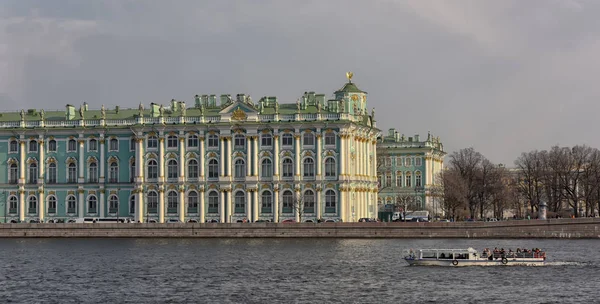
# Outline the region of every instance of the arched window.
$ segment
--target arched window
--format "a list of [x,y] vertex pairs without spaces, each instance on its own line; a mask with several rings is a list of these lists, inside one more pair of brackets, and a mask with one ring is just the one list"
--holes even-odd
[[158,210],[158,195],[156,191],[152,190],[148,192],[147,200],[148,198],[148,213],[152,214],[156,214]]
[[188,137],[188,148],[196,148],[200,145],[199,144],[198,136],[194,134],[193,134]]
[[17,140],[11,140],[9,146],[9,153],[17,153],[19,149],[19,145]]
[[77,168],[75,163],[73,162],[72,162],[68,164],[67,175],[67,182],[70,183],[76,183],[77,181]]
[[29,152],[32,153],[37,153],[38,151],[38,144],[36,140],[30,140],[29,143]]
[[208,163],[208,178],[218,178],[219,176],[219,165],[217,160],[215,159],[210,159]]
[[48,202],[48,214],[56,214],[57,202],[57,200],[55,196],[54,195],[50,195],[47,200]]
[[56,152],[57,148],[57,145],[56,140],[52,139],[51,139],[48,144],[48,152]]
[[243,159],[237,159],[235,162],[235,173],[234,177],[237,178],[244,178],[246,174],[246,168],[245,163]]
[[111,138],[109,142],[109,151],[117,151],[119,150],[118,139],[116,138]]
[[151,135],[152,136],[148,136],[147,141],[147,148],[150,149],[157,149],[158,145],[158,140],[157,136]]
[[9,206],[9,213],[12,214],[16,214],[18,209],[18,198],[15,196],[11,196],[8,198]]
[[303,146],[314,146],[315,142],[315,138],[313,133],[311,132],[305,132],[303,136]]
[[133,215],[134,213],[135,215],[136,207],[136,197],[135,195],[131,195],[129,201],[129,213]]
[[67,152],[75,152],[77,148],[77,144],[75,139],[71,139],[68,141],[67,148]]
[[284,133],[281,138],[282,138],[282,147],[286,147],[288,148],[292,146],[293,146],[293,137],[291,133]]
[[88,198],[88,213],[93,214],[97,213],[97,199],[95,195],[90,195]]
[[419,171],[415,173],[415,187],[420,187],[422,186],[421,171],[420,173]]
[[111,214],[115,214],[118,213],[119,205],[119,200],[117,196],[115,195],[111,195],[109,198],[109,211],[107,211]]
[[291,213],[293,212],[294,202],[293,192],[289,190],[285,190],[282,195],[282,213]]
[[328,177],[333,177],[337,176],[337,171],[335,158],[330,157],[325,160],[325,176]]
[[266,158],[262,160],[261,165],[261,177],[266,177],[264,178],[272,177],[273,175],[273,167],[271,159]]
[[37,163],[32,162],[32,163],[29,164],[29,170],[28,183],[31,184],[35,184],[37,183],[38,173],[38,168]]
[[219,201],[219,196],[217,191],[212,191],[208,193],[208,213],[213,214],[214,214],[218,213]]
[[328,213],[336,213],[337,209],[337,197],[335,191],[331,190],[327,190],[325,194],[325,212]]
[[336,136],[334,132],[326,132],[324,137],[325,145],[326,146],[331,147],[336,145]]
[[178,176],[177,171],[178,167],[177,162],[175,159],[170,159],[167,164],[167,178],[170,179],[177,179]]
[[261,213],[264,214],[271,214],[273,211],[273,196],[271,192],[269,191],[263,191],[261,197]]
[[212,134],[208,135],[208,145],[207,143],[208,148],[218,148],[219,146],[219,139],[217,135],[215,134]]
[[167,148],[171,148],[173,149],[178,147],[178,143],[177,136],[171,135],[167,137]]
[[400,171],[396,171],[396,187],[402,187],[402,172]]
[[9,183],[11,184],[15,184],[18,182],[19,174],[18,166],[16,163],[12,163],[11,165],[10,163],[9,174]]
[[243,191],[239,191],[235,193],[235,208],[234,212],[237,214],[241,214],[245,213],[246,204],[245,199],[245,194]]
[[282,162],[282,177],[287,178],[292,178],[294,174],[294,168],[293,161],[289,158],[285,158]]
[[93,138],[88,141],[88,151],[94,152],[92,151],[97,151],[98,147],[97,144],[97,140]]
[[53,162],[48,165],[47,180],[47,182],[50,184],[56,184],[57,182],[57,167],[56,163]]
[[315,193],[314,191],[309,189],[305,191],[303,199],[304,203],[303,212],[306,213],[314,213],[315,203]]
[[97,164],[94,160],[93,162],[89,163],[88,170],[88,181],[91,183],[97,183],[98,181],[98,171]]
[[261,136],[261,147],[271,147],[272,145],[272,135],[269,133],[263,133]]
[[188,178],[195,179],[199,177],[198,162],[194,159],[192,159],[188,161],[188,171],[187,169],[188,174]]
[[194,191],[190,191],[188,194],[188,199],[187,197],[188,205],[188,211],[187,209],[188,214],[191,213],[198,213],[198,192]]
[[152,159],[148,161],[147,173],[148,179],[152,180],[156,180],[158,177],[158,165],[156,160]]
[[245,147],[246,140],[245,135],[241,134],[236,134],[234,138],[234,149],[243,150]]
[[167,213],[174,214],[176,214],[178,210],[178,196],[176,191],[169,191],[167,195],[167,202],[168,204],[167,209]]
[[73,195],[69,195],[66,200],[67,206],[67,213],[69,214],[73,214],[77,213],[77,204],[76,197]]
[[303,162],[303,176],[306,177],[314,177],[315,175],[315,167],[314,160],[311,158],[305,158]]
[[109,183],[118,183],[119,169],[118,164],[115,160],[114,162],[111,162],[109,168]]
[[28,213],[31,214],[37,214],[37,197],[35,196],[29,196],[28,201]]
[[411,183],[412,181],[411,174],[410,172],[406,172],[405,179],[405,187],[412,187],[412,183]]

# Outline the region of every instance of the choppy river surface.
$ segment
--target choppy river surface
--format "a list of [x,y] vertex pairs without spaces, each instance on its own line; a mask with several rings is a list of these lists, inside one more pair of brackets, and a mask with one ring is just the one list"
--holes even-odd
[[[600,240],[538,240],[396,239],[375,240],[353,239],[0,239],[0,303],[281,303],[549,303],[598,303],[600,299]],[[539,247],[548,252],[548,267],[408,267],[401,258],[403,248],[465,248],[470,246],[479,250],[485,247],[513,248],[520,247]]]

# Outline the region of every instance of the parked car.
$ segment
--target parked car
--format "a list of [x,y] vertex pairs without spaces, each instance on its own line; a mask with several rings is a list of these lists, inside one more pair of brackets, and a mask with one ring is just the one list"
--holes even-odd
[[189,223],[198,223],[198,220],[194,219],[190,219],[186,222]]
[[281,222],[283,223],[293,223],[297,222],[293,219],[286,219]]
[[167,223],[180,223],[182,222],[177,219],[168,219]]
[[378,222],[374,219],[370,218],[361,218],[357,221],[360,222]]

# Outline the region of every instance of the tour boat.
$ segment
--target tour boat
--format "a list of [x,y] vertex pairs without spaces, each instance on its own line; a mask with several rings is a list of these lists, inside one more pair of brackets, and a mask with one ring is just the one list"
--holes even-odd
[[409,265],[426,266],[519,266],[541,266],[545,265],[546,259],[545,251],[534,251],[512,252],[504,253],[484,251],[481,255],[473,248],[466,249],[427,249],[407,250],[404,259]]

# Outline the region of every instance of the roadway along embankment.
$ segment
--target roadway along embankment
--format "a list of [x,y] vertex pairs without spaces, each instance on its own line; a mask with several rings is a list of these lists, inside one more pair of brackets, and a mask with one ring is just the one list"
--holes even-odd
[[155,223],[87,224],[76,223],[62,224],[27,224],[0,224],[0,238],[163,238],[565,238],[569,239],[592,238],[600,238],[600,218],[580,218],[575,219],[526,220],[493,222],[462,222],[404,223],[400,222],[390,223],[232,223],[213,223],[202,224],[198,223],[164,224]]

